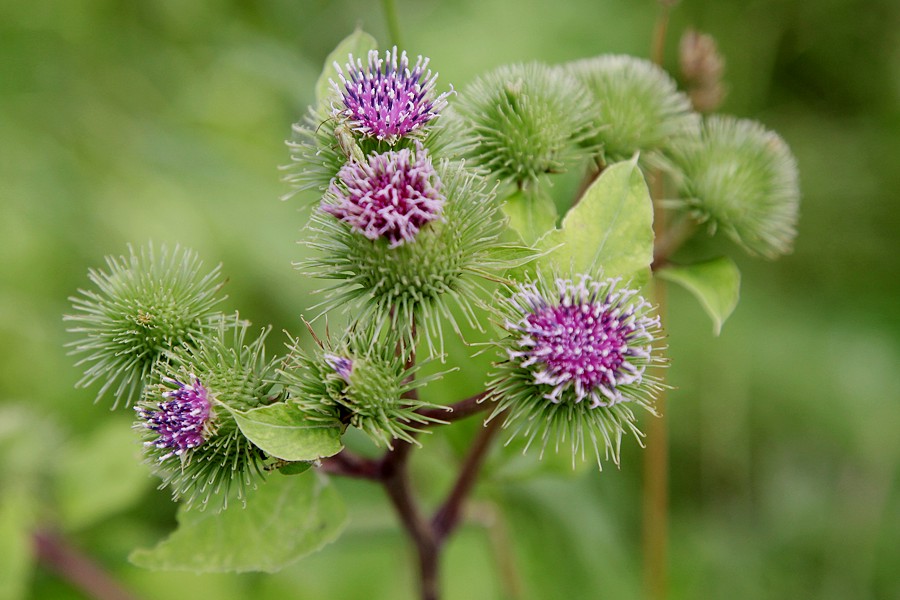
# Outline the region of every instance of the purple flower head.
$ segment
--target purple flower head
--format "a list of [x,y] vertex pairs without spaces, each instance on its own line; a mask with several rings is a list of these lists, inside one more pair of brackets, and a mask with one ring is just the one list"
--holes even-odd
[[533,372],[535,384],[554,386],[544,397],[555,403],[560,403],[566,390],[574,391],[574,403],[590,397],[591,407],[614,405],[627,399],[628,394],[623,394],[623,386],[640,384],[646,367],[650,362],[659,319],[646,316],[643,312],[651,306],[633,290],[616,289],[619,279],[597,281],[583,275],[577,283],[566,279],[556,279],[556,297],[550,297],[534,283],[524,284],[509,301],[516,314],[522,316],[518,322],[509,322],[505,325],[518,339],[508,353],[510,359]]
[[333,370],[343,379],[348,383],[350,383],[350,378],[353,368],[353,363],[352,359],[345,357],[332,354],[325,354],[324,359]]
[[411,70],[406,52],[399,55],[395,46],[392,51],[386,51],[383,60],[375,49],[368,52],[368,63],[365,69],[361,59],[356,59],[350,54],[345,74],[340,65],[335,63],[342,86],[332,80],[331,85],[341,96],[341,106],[333,106],[333,116],[346,119],[354,130],[366,137],[373,137],[393,145],[400,138],[414,133],[435,117],[446,105],[447,92],[434,98],[434,86],[437,76],[427,69],[429,59],[419,56]]
[[167,380],[178,385],[178,389],[166,392],[162,395],[170,400],[157,403],[155,409],[135,407],[139,417],[145,421],[144,426],[158,434],[158,439],[146,443],[160,449],[169,450],[158,460],[163,461],[175,455],[181,456],[185,451],[198,446],[204,442],[210,415],[210,404],[207,391],[196,376],[192,375],[193,383],[189,385],[173,379]]
[[337,202],[323,201],[322,210],[351,225],[353,229],[370,239],[387,238],[392,248],[413,241],[420,228],[430,221],[439,219],[445,198],[440,192],[441,183],[426,151],[418,143],[415,152],[408,149],[369,155],[365,164],[350,161],[341,168],[328,190]]

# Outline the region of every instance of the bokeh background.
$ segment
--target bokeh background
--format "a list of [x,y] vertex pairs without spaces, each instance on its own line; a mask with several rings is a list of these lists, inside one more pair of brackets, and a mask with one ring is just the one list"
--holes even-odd
[[[80,592],[41,565],[30,568],[21,522],[60,532],[142,599],[413,598],[410,554],[379,489],[341,480],[352,521],[340,541],[276,575],[203,575],[145,572],[127,563],[127,552],[160,539],[174,525],[174,506],[136,459],[129,414],[92,403],[94,391],[74,388],[79,373],[64,348],[67,297],[87,284],[86,269],[145,241],[189,245],[228,274],[228,306],[255,322],[297,332],[316,282],[302,279],[290,265],[301,256],[299,202],[278,200],[287,191],[276,168],[289,160],[283,141],[313,98],[313,84],[327,53],[358,24],[387,44],[387,28],[378,2],[303,0],[0,1],[0,556],[0,598],[83,598]],[[804,198],[796,251],[778,262],[765,264],[735,253],[743,273],[742,302],[719,338],[697,304],[679,289],[670,292],[671,428],[670,598],[900,598],[900,311],[898,307],[900,202],[900,4],[893,0],[692,0],[673,10],[666,63],[674,71],[678,36],[689,25],[715,35],[727,60],[728,96],[721,112],[757,119],[784,135],[799,160]],[[444,566],[448,599],[640,598],[640,449],[632,441],[624,450],[622,469],[582,469],[567,475],[533,466],[533,455],[513,469],[495,468],[497,483],[480,491],[475,520],[451,542]],[[649,0],[423,0],[396,0],[405,48],[430,56],[443,84],[461,87],[479,73],[504,63],[537,59],[555,63],[612,51],[647,57],[658,4]],[[453,441],[439,439],[414,465],[423,481],[441,483],[455,458]],[[461,394],[480,383],[456,379]]]

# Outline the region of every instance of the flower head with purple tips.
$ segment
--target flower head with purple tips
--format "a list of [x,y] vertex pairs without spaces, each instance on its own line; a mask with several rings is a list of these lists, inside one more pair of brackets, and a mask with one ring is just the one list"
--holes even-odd
[[322,210],[349,224],[354,230],[373,240],[386,237],[392,248],[414,240],[421,227],[440,217],[445,198],[440,192],[441,182],[426,150],[418,144],[415,150],[405,149],[371,154],[364,165],[351,160],[341,168],[329,187],[330,197],[323,201]]
[[411,67],[405,51],[399,55],[396,46],[381,58],[377,50],[371,50],[368,54],[368,62],[365,67],[361,59],[355,59],[351,54],[345,71],[335,62],[340,84],[332,80],[331,84],[341,97],[340,104],[333,107],[333,116],[347,120],[353,129],[366,137],[372,137],[393,145],[401,138],[416,133],[439,113],[447,104],[445,99],[448,93],[434,97],[434,85],[438,75],[426,70],[430,59],[419,56],[416,63]]
[[157,439],[146,443],[166,452],[159,457],[160,462],[203,444],[208,433],[208,424],[211,414],[208,392],[196,376],[191,375],[192,383],[188,384],[172,379],[166,380],[177,385],[178,389],[163,393],[163,397],[169,400],[156,403],[155,408],[135,407],[138,415],[144,422],[143,426],[159,435]]
[[517,284],[499,304],[508,336],[498,343],[505,359],[497,363],[490,385],[495,408],[488,420],[504,415],[504,427],[526,438],[526,450],[538,438],[542,450],[567,442],[571,444],[573,458],[591,448],[602,469],[602,455],[618,463],[622,435],[629,432],[639,439],[642,435],[636,424],[635,408],[655,414],[654,400],[665,385],[650,368],[664,365],[665,360],[659,355],[661,334],[659,316],[652,316],[652,307],[634,290],[619,286],[619,278],[601,280],[588,275],[548,280],[539,274],[535,280]]
[[519,320],[507,322],[507,329],[514,334],[515,344],[507,350],[510,360],[533,372],[533,383],[552,387],[543,397],[555,403],[569,400],[577,403],[589,398],[590,407],[610,406],[629,399],[623,388],[641,383],[646,367],[652,360],[653,343],[659,328],[659,318],[644,314],[650,305],[633,290],[617,289],[618,279],[596,281],[586,275],[577,280],[555,279],[555,296],[549,298],[533,283],[523,285],[509,301],[512,307],[520,316]]

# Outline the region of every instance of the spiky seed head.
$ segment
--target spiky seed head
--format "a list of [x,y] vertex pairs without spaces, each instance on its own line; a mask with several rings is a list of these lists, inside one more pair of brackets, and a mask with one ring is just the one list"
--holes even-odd
[[380,329],[388,328],[406,331],[403,345],[412,344],[413,322],[423,335],[430,357],[442,354],[441,318],[447,318],[453,327],[458,329],[449,306],[456,305],[472,327],[479,327],[472,305],[484,296],[480,291],[483,281],[509,266],[494,259],[502,226],[494,193],[482,178],[468,172],[463,165],[444,162],[437,167],[437,178],[441,183],[440,192],[445,198],[440,219],[429,221],[416,232],[414,241],[395,245],[387,238],[370,239],[356,231],[351,224],[321,212],[313,215],[311,227],[316,235],[308,243],[318,254],[299,265],[307,274],[336,281],[322,307],[341,306],[354,309],[354,315],[362,324]]
[[423,431],[423,426],[438,421],[417,412],[423,408],[436,408],[431,404],[419,399],[417,390],[436,377],[418,378],[414,377],[421,365],[409,366],[411,349],[397,353],[399,337],[395,332],[380,336],[371,331],[352,330],[337,341],[326,340],[312,353],[304,351],[296,340],[280,376],[287,389],[289,402],[294,402],[312,420],[318,420],[332,425],[340,423],[360,429],[377,445],[384,445],[391,449],[396,439],[416,444],[415,434]]
[[332,115],[339,121],[345,121],[359,134],[393,145],[401,138],[421,134],[424,127],[437,116],[446,105],[447,92],[436,96],[434,88],[437,77],[428,67],[429,59],[419,56],[415,65],[411,66],[406,51],[398,54],[396,46],[381,58],[377,50],[369,50],[367,65],[350,55],[349,62],[343,67],[335,62],[340,82],[330,81],[333,87],[340,97],[340,101],[332,107]]
[[68,344],[73,354],[82,356],[77,365],[86,365],[84,375],[77,385],[84,388],[98,381],[102,382],[96,399],[112,393],[116,406],[120,401],[128,405],[137,398],[142,387],[147,383],[156,364],[169,350],[182,345],[196,345],[210,335],[217,312],[213,307],[225,297],[218,294],[222,284],[219,266],[207,272],[195,252],[177,246],[171,251],[164,246],[157,250],[151,243],[136,252],[130,245],[128,256],[106,257],[107,270],[90,270],[88,276],[97,289],[79,290],[79,295],[70,298],[75,312],[63,318],[73,325],[68,329],[80,338]]
[[618,462],[622,434],[628,432],[642,436],[635,423],[634,406],[653,413],[653,400],[663,385],[650,369],[664,362],[659,355],[660,325],[658,316],[651,316],[651,306],[633,290],[621,286],[619,279],[597,279],[589,275],[579,275],[576,279],[558,278],[548,281],[541,277],[518,285],[500,300],[500,308],[507,337],[499,343],[504,357],[497,365],[491,384],[491,399],[497,403],[491,419],[505,412],[505,425],[527,438],[526,450],[537,438],[542,450],[550,443],[558,449],[567,440],[573,448],[573,458],[591,445],[599,465],[601,454]]
[[488,169],[497,179],[521,185],[547,174],[563,172],[573,162],[589,154],[580,146],[594,134],[591,125],[592,108],[589,97],[576,80],[560,68],[537,63],[502,66],[476,79],[461,92],[453,114],[453,128],[476,138],[467,153],[476,165]]
[[719,228],[750,253],[773,259],[791,251],[796,232],[800,200],[799,179],[796,162],[788,146],[780,136],[756,122],[727,116],[706,117],[699,134],[675,147],[673,155],[683,174],[681,194],[683,204],[698,220],[708,223],[713,231]]
[[322,203],[322,210],[349,224],[352,230],[372,240],[387,239],[391,248],[414,240],[421,227],[439,218],[445,199],[440,190],[441,184],[427,151],[419,143],[414,151],[407,149],[370,154],[365,163],[349,162],[342,167]]
[[147,461],[171,490],[175,499],[183,500],[190,505],[206,506],[213,497],[220,498],[211,506],[220,507],[226,504],[233,490],[242,502],[247,491],[263,474],[268,457],[240,432],[232,412],[248,410],[281,399],[274,385],[276,362],[265,358],[264,343],[268,330],[250,342],[247,338],[249,324],[234,317],[219,318],[213,336],[197,347],[183,346],[173,350],[169,361],[161,364],[159,383],[148,385],[136,409],[138,419],[134,427],[142,433]]
[[587,141],[601,149],[604,162],[609,163],[627,159],[639,152],[648,159],[668,147],[672,139],[696,129],[698,117],[692,112],[690,101],[686,95],[678,91],[675,81],[662,69],[650,61],[626,55],[604,55],[568,63],[567,70],[577,78],[591,99],[594,109],[590,118],[596,133]]

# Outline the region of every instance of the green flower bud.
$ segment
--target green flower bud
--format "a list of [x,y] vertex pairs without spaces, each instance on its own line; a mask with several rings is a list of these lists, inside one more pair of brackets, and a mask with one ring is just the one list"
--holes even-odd
[[164,246],[157,252],[151,244],[137,252],[129,245],[129,256],[107,257],[107,271],[90,269],[88,276],[98,290],[79,290],[80,295],[69,298],[76,312],[63,318],[76,324],[68,330],[80,335],[80,339],[68,344],[74,355],[83,355],[77,365],[88,365],[78,386],[86,387],[99,380],[102,384],[97,399],[112,391],[116,406],[120,400],[129,405],[148,381],[155,364],[168,351],[180,345],[195,345],[210,335],[214,328],[212,321],[218,314],[213,307],[225,297],[217,295],[222,285],[219,265],[207,273],[195,252],[177,247],[170,252]]
[[288,394],[288,401],[296,403],[311,420],[318,420],[328,424],[343,423],[355,427],[368,435],[376,445],[384,445],[391,449],[395,439],[417,444],[413,434],[423,431],[421,426],[438,421],[416,411],[436,406],[418,399],[417,389],[439,376],[417,379],[415,375],[421,365],[409,367],[411,350],[397,352],[399,336],[391,334],[380,336],[371,332],[364,332],[353,330],[337,343],[322,342],[312,354],[304,352],[295,340],[289,359],[280,374]]
[[719,228],[750,253],[772,259],[790,252],[796,232],[800,195],[796,162],[789,148],[780,136],[755,122],[726,116],[713,116],[705,119],[699,134],[677,146],[673,154],[684,175],[681,185],[682,203],[699,221],[709,223],[712,232]]
[[451,128],[473,138],[468,154],[476,165],[487,169],[500,180],[522,185],[547,173],[564,172],[569,164],[589,154],[581,145],[597,133],[590,127],[592,108],[590,100],[576,80],[562,69],[537,63],[503,66],[474,80],[461,94],[453,113],[448,113]]
[[[330,290],[327,306],[350,304],[358,321],[405,332],[402,344],[411,345],[414,323],[423,334],[431,356],[443,353],[441,318],[447,318],[459,330],[449,306],[454,304],[473,327],[479,327],[472,307],[478,298],[483,279],[506,268],[508,264],[495,259],[502,223],[494,194],[480,177],[468,173],[462,165],[444,162],[432,173],[421,158],[414,160],[401,153],[390,153],[397,164],[388,169],[383,164],[389,157],[382,156],[373,166],[346,173],[339,187],[326,194],[322,210],[313,214],[311,227],[317,235],[308,244],[322,254],[300,264],[307,274],[338,281]],[[396,205],[386,206],[374,213],[371,204],[383,194],[397,198]],[[399,189],[387,189],[400,180],[408,182]],[[381,222],[386,210],[390,210],[389,221]],[[355,174],[363,180],[357,182],[347,181]],[[382,177],[382,171],[394,173],[389,179]],[[352,209],[354,218],[341,218]]]
[[246,492],[264,473],[267,456],[241,433],[232,414],[233,410],[245,411],[280,399],[274,384],[276,361],[266,359],[264,345],[268,329],[250,343],[246,340],[249,323],[238,321],[236,317],[218,319],[214,335],[196,346],[183,346],[172,350],[168,363],[161,363],[159,383],[148,386],[141,400],[135,407],[138,417],[135,427],[143,433],[145,453],[149,463],[163,479],[163,485],[171,488],[174,498],[193,504],[206,505],[212,496],[220,496],[224,507],[233,489],[238,499],[243,500]]
[[605,164],[628,159],[639,151],[643,160],[661,161],[660,151],[666,149],[672,138],[696,129],[697,117],[692,112],[689,98],[678,91],[674,80],[661,68],[649,61],[626,55],[605,55],[569,63],[567,68],[587,90],[595,107],[589,118],[596,133],[586,141],[601,148],[601,157]]

